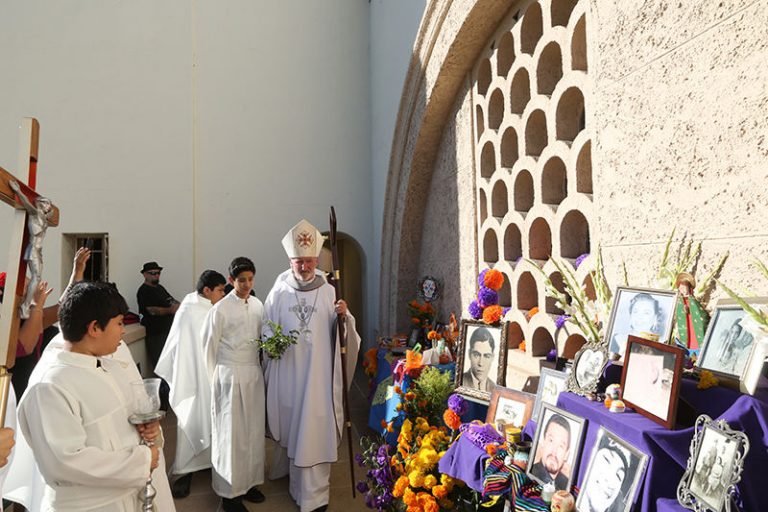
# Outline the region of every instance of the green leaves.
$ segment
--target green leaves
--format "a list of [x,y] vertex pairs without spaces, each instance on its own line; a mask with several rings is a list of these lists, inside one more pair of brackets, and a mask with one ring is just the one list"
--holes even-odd
[[298,339],[299,331],[294,329],[285,334],[281,325],[267,319],[267,324],[273,332],[272,336],[263,336],[259,341],[259,347],[265,351],[271,359],[280,359],[289,346],[296,344]]

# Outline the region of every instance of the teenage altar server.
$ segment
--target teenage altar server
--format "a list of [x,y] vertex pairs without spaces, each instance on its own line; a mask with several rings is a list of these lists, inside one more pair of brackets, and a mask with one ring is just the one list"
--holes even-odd
[[[19,425],[34,454],[35,460],[46,483],[42,509],[62,511],[126,512],[140,510],[139,494],[150,475],[162,485],[165,476],[163,471],[153,471],[159,464],[162,441],[158,422],[136,428],[127,421],[132,409],[131,373],[136,368],[110,357],[119,348],[124,330],[121,320],[128,307],[115,288],[104,283],[79,283],[74,286],[63,300],[59,312],[59,321],[64,341],[63,346],[40,376],[40,380],[28,388],[19,406]],[[141,438],[154,442],[151,447],[140,444]],[[163,508],[158,502],[158,510],[173,510],[173,503]]]
[[170,386],[169,402],[177,418],[178,426],[175,458],[171,470],[172,475],[182,475],[173,483],[172,492],[175,499],[189,496],[193,472],[211,468],[210,448],[211,440],[211,394],[203,349],[202,326],[211,307],[224,297],[226,280],[222,274],[212,270],[206,270],[200,275],[195,292],[189,293],[180,304],[155,370],[156,374],[164,379]]
[[[269,359],[266,370],[268,421],[271,434],[282,448],[271,468],[270,478],[290,477],[289,492],[303,512],[326,509],[329,501],[330,474],[331,464],[336,461],[343,425],[341,365],[339,343],[335,335],[336,314],[346,314],[348,349],[347,355],[349,376],[353,375],[360,341],[355,329],[355,322],[343,300],[336,301],[334,289],[316,269],[323,242],[322,234],[306,220],[302,220],[285,235],[282,244],[290,260],[290,268],[278,277],[265,302],[265,319],[281,325],[284,332],[299,330],[298,343],[289,347],[280,359]],[[272,335],[271,330],[265,325],[264,335]]]
[[221,497],[223,512],[247,512],[242,499],[257,503],[264,501],[264,496],[256,486],[262,484],[264,479],[265,433],[265,400],[264,381],[259,359],[259,345],[263,308],[261,301],[250,295],[256,268],[249,258],[239,257],[233,260],[229,269],[229,280],[234,289],[211,308],[204,322],[203,335],[208,374],[212,385],[212,435],[211,454],[213,470],[212,485],[215,493]]

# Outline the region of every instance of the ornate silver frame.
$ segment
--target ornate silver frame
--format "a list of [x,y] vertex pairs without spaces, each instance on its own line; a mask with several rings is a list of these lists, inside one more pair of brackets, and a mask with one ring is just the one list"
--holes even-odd
[[[685,471],[677,489],[677,500],[685,508],[699,512],[730,512],[737,484],[741,479],[744,459],[749,450],[749,440],[744,432],[731,429],[725,420],[712,420],[708,415],[702,415],[697,418],[690,447],[690,454]],[[718,494],[721,500],[720,507],[708,502],[706,496],[701,496],[692,489],[692,481],[697,475],[697,464],[705,435],[708,431],[725,439],[736,443],[732,460],[725,468],[728,472],[724,472],[721,479],[725,488]]]
[[[600,378],[606,365],[609,361],[608,346],[604,343],[586,343],[575,355],[572,370],[567,376],[566,385],[566,390],[577,394],[583,396],[596,392]],[[587,352],[598,353],[602,356],[602,361],[599,372],[592,378],[583,382],[579,382],[578,375],[579,362],[582,361],[582,357]]]

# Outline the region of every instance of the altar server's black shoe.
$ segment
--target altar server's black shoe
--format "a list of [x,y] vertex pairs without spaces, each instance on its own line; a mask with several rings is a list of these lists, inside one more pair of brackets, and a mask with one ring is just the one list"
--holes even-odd
[[258,488],[254,486],[244,495],[244,499],[250,502],[255,503],[260,503],[265,501],[265,496],[260,492]]
[[222,508],[223,512],[248,512],[247,508],[243,505],[242,501],[242,497],[238,497],[232,499],[222,498]]
[[182,476],[175,481],[172,485],[172,494],[173,498],[182,498],[186,497],[190,494],[190,490],[192,477],[193,473],[189,473]]

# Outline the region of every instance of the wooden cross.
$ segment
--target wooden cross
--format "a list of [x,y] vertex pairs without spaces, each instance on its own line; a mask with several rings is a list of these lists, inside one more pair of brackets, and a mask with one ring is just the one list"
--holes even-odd
[[[24,250],[28,242],[27,212],[10,187],[10,181],[16,181],[25,195],[33,204],[40,194],[35,193],[39,138],[39,122],[33,118],[23,118],[20,127],[20,141],[17,171],[20,174],[27,171],[29,184],[25,184],[0,166],[0,200],[10,205],[15,209],[10,231],[6,281],[2,306],[0,310],[0,426],[4,425],[5,415],[10,384],[10,375],[8,371],[15,363],[20,318],[19,307],[24,298],[25,292],[26,262],[24,258]],[[57,226],[59,222],[59,212],[57,207],[53,206],[53,214],[49,221],[49,226]]]

